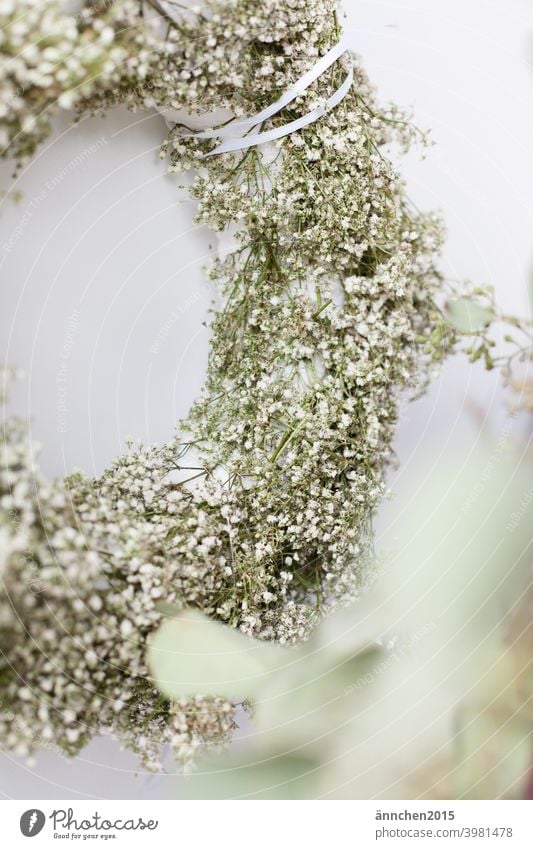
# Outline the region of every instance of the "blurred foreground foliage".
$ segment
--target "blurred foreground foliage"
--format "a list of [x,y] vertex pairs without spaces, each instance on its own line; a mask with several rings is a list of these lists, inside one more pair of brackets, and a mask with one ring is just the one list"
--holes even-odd
[[438,464],[419,461],[410,481],[402,480],[380,544],[389,552],[373,585],[357,603],[326,618],[306,645],[286,648],[256,641],[195,611],[185,610],[168,619],[150,643],[149,664],[160,689],[173,698],[186,698],[198,692],[223,695],[250,706],[251,720],[243,713],[243,727],[229,750],[200,763],[198,771],[187,779],[187,793],[193,798],[523,798],[530,780],[533,705],[533,601],[530,538],[533,492],[522,447],[509,430],[493,449],[481,445],[466,458],[444,452]]

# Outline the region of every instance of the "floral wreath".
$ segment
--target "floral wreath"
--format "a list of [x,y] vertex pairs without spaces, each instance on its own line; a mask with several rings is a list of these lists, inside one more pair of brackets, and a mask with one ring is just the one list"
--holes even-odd
[[188,764],[201,746],[226,740],[235,725],[235,704],[216,694],[173,700],[162,694],[147,674],[146,641],[174,607],[193,607],[254,637],[283,644],[304,640],[320,617],[359,593],[371,564],[372,515],[383,494],[402,394],[422,391],[435,365],[468,333],[470,355],[493,365],[486,329],[493,315],[489,301],[466,314],[461,294],[447,290],[436,264],[444,233],[438,219],[415,211],[386,152],[393,141],[405,149],[422,136],[396,106],[381,107],[357,59],[342,46],[337,2],[325,0],[212,0],[194,10],[161,0],[95,0],[75,15],[64,15],[59,1],[7,0],[2,5],[0,140],[6,154],[22,163],[47,136],[54,111],[74,108],[83,115],[121,104],[163,110],[171,127],[161,150],[174,172],[196,169],[191,195],[198,203],[198,219],[215,231],[231,233],[231,245],[213,264],[209,273],[224,302],[212,321],[212,341],[205,387],[174,439],[153,448],[135,444],[96,480],[77,474],[50,484],[36,471],[23,423],[8,420],[2,436],[0,470],[0,623],[1,740],[21,757],[50,744],[73,756],[97,733],[108,731],[138,754],[145,768],[159,770],[161,746],[169,743],[179,763]]

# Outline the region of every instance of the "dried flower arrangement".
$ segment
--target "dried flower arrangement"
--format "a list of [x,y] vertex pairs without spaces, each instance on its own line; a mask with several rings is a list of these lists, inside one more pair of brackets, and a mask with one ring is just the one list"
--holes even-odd
[[[21,424],[8,421],[0,441],[0,675],[1,689],[0,740],[22,757],[51,743],[73,756],[97,733],[108,731],[137,753],[146,769],[159,770],[161,745],[169,743],[180,763],[189,764],[200,746],[227,740],[234,726],[234,705],[226,698],[211,696],[172,700],[159,692],[146,671],[146,642],[172,605],[193,607],[252,636],[284,644],[303,640],[324,613],[354,597],[362,586],[370,557],[372,513],[382,497],[401,395],[422,391],[436,363],[455,348],[464,332],[473,343],[470,354],[491,366],[491,305],[472,309],[462,295],[447,288],[435,265],[444,235],[438,218],[414,210],[385,149],[394,141],[407,149],[420,135],[401,110],[380,106],[357,58],[346,53],[284,110],[263,123],[272,130],[321,106],[352,69],[354,81],[343,100],[311,125],[264,146],[209,157],[217,141],[193,135],[181,121],[173,125],[161,149],[173,172],[193,168],[198,172],[190,193],[198,202],[198,218],[214,230],[232,233],[232,247],[209,271],[224,303],[215,315],[207,379],[202,395],[168,444],[149,448],[135,444],[96,480],[77,475],[50,483],[41,478]],[[73,108],[84,114],[110,108],[115,103],[202,115],[221,109],[234,119],[258,112],[284,92],[340,39],[340,24],[335,0],[213,0],[191,9],[157,0],[95,0],[75,15],[65,14],[58,0],[1,0],[0,142],[5,154],[23,163],[49,132],[54,111]]]

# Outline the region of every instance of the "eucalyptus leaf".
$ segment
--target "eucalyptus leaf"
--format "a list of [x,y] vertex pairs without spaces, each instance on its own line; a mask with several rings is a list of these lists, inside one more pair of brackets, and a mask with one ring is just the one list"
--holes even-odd
[[[431,665],[437,662],[444,684],[463,693],[486,663],[486,654],[499,642],[502,612],[510,607],[528,579],[529,561],[524,557],[530,538],[533,504],[523,498],[530,486],[530,472],[522,466],[520,455],[514,450],[511,431],[507,447],[504,439],[498,449],[491,452],[483,443],[465,452],[445,453],[440,461],[431,461],[431,475],[421,476],[425,461],[421,457],[419,471],[405,475],[397,491],[398,503],[410,505],[402,514],[402,524],[395,541],[384,532],[381,545],[397,549],[387,566],[388,611],[399,631],[414,633],[427,631],[427,636],[417,642],[417,653],[424,656]],[[393,528],[395,511],[392,507],[383,511],[383,521]]]
[[320,762],[312,758],[295,754],[281,754],[255,759],[249,754],[247,758],[230,756],[222,760],[204,762],[198,771],[186,778],[185,793],[187,798],[207,800],[222,799],[252,799],[257,800],[280,799],[309,799],[316,798],[321,766]]
[[455,774],[458,797],[476,799],[521,798],[524,786],[531,764],[531,725],[523,716],[509,714],[497,700],[488,707],[478,710],[474,707],[464,708],[461,712],[460,728],[456,742],[459,761]]
[[448,322],[460,333],[466,333],[466,334],[479,332],[489,325],[494,319],[494,313],[491,309],[480,304],[468,298],[458,298],[448,302],[446,306],[446,314]]
[[312,643],[307,647],[294,654],[293,662],[270,677],[255,707],[255,719],[259,732],[274,746],[282,747],[291,745],[306,746],[311,744],[314,749],[327,747],[330,734],[352,720],[358,709],[368,696],[367,688],[380,673],[379,668],[384,659],[382,651],[376,647],[354,649],[341,655]]
[[231,700],[253,698],[265,683],[272,670],[284,661],[286,652],[282,649],[262,641],[252,639],[232,628],[210,619],[197,610],[187,609],[164,623],[149,641],[147,663],[160,690],[171,698],[192,697],[199,695],[213,695],[225,697]]

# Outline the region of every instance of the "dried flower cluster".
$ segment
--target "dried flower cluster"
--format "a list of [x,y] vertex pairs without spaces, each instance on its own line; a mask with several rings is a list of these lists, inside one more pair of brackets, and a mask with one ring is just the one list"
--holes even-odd
[[0,4],[0,58],[2,69],[0,76],[0,154],[23,162],[50,133],[52,118],[57,111],[109,105],[122,101],[150,106],[159,101],[151,93],[157,88],[170,95],[169,69],[173,68],[172,58],[176,50],[176,37],[161,38],[159,26],[145,23],[145,3],[134,0],[97,0],[83,4],[76,15],[66,13],[64,0],[3,0]]
[[[224,301],[214,320],[207,386],[175,440],[153,450],[135,446],[96,481],[77,475],[51,485],[40,479],[19,425],[9,426],[2,438],[0,464],[0,630],[2,698],[0,736],[6,745],[24,756],[49,741],[72,755],[94,734],[108,728],[150,768],[158,769],[160,744],[169,742],[181,762],[189,762],[200,744],[225,740],[234,725],[232,704],[212,697],[179,704],[161,696],[147,678],[144,641],[163,618],[167,602],[192,606],[260,638],[289,643],[306,637],[320,614],[355,595],[363,580],[371,534],[371,514],[382,495],[401,394],[422,388],[432,363],[453,346],[454,332],[435,303],[441,284],[434,262],[443,237],[437,220],[410,209],[402,183],[385,154],[385,145],[396,140],[406,148],[416,135],[407,118],[392,108],[382,109],[355,58],[338,62],[271,124],[294,119],[325,99],[342,81],[347,60],[355,63],[355,83],[344,101],[317,123],[271,147],[202,159],[211,142],[185,138],[180,125],[172,130],[164,146],[174,171],[193,166],[199,171],[192,192],[199,204],[199,218],[217,231],[232,232],[233,246],[210,271]],[[223,106],[234,115],[253,113],[272,101],[339,39],[336,2],[321,0],[212,0],[202,11],[170,17],[144,23],[141,4],[132,0],[97,6],[74,20],[58,12],[59,4],[24,2],[25,15],[3,0],[0,12],[9,19],[0,49],[12,57],[2,74],[0,125],[16,156],[29,153],[47,130],[47,109],[72,105],[90,112],[118,101],[206,112]],[[30,23],[36,33],[23,48]]]
[[2,512],[0,543],[0,573],[3,591],[0,597],[1,698],[0,739],[17,754],[27,756],[38,747],[55,746],[72,755],[79,751],[95,733],[107,730],[139,754],[146,768],[158,769],[160,744],[170,744],[180,762],[187,763],[201,744],[225,740],[233,727],[233,706],[222,700],[200,698],[193,703],[168,703],[147,679],[144,640],[162,618],[156,604],[176,597],[175,580],[179,565],[171,553],[175,546],[167,543],[176,529],[173,514],[187,500],[170,486],[158,494],[153,506],[161,515],[146,516],[149,488],[161,489],[160,479],[173,464],[173,445],[149,452],[134,451],[115,466],[99,483],[76,478],[53,484],[44,483],[35,468],[23,425],[11,421],[4,435],[0,459],[0,508]]

